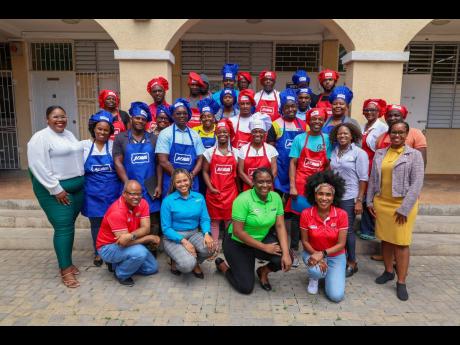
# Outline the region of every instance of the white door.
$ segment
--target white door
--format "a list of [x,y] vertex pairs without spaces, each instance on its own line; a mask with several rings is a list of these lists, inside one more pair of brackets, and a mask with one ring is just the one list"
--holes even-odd
[[401,104],[407,107],[408,111],[407,121],[410,127],[412,127],[424,130],[427,124],[429,102],[431,82],[431,75],[421,74],[404,74],[402,80]]
[[33,111],[32,122],[33,133],[47,127],[46,118],[46,110],[49,106],[58,105],[65,109],[68,117],[67,129],[74,133],[74,135],[79,139],[78,124],[76,82],[75,72],[47,71],[35,71],[31,73],[31,84],[32,106]]

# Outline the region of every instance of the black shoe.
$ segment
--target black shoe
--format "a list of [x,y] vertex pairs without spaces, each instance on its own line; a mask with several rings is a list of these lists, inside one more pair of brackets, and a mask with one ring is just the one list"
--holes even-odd
[[397,282],[396,287],[397,293],[397,297],[402,301],[407,301],[409,297],[408,294],[406,287],[406,284],[402,284]]
[[202,272],[199,273],[195,272],[192,270],[193,275],[197,278],[202,279],[204,279],[204,273]]
[[266,283],[262,283],[261,278],[261,276],[260,271],[262,267],[259,267],[256,271],[259,281],[261,287],[266,291],[270,291],[273,289],[268,281]]
[[222,258],[218,257],[217,257],[214,262],[215,262],[216,267],[217,271],[222,273],[221,269],[218,267],[225,261]]
[[103,262],[102,258],[98,257],[100,258],[95,257],[93,261],[93,264],[98,267],[102,266]]
[[171,273],[177,276],[180,276],[181,275],[181,271],[180,271],[176,269],[172,269],[171,267],[170,271]]
[[347,265],[346,270],[346,276],[347,278],[353,276],[353,274],[358,272],[358,267],[357,263],[356,263],[354,268],[350,267],[352,266]]
[[382,275],[375,279],[375,282],[378,284],[384,284],[390,280],[392,280],[395,278],[395,274],[394,272],[390,273],[391,272],[384,271],[384,272]]
[[109,272],[113,273],[114,271],[112,265],[112,263],[110,263],[106,262],[107,268]]
[[123,280],[117,277],[116,277],[120,284],[126,286],[130,286],[130,287],[134,285],[135,284],[134,280],[130,277],[127,278]]

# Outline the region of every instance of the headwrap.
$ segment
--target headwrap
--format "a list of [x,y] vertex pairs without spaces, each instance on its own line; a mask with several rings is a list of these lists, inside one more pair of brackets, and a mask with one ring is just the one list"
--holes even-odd
[[305,70],[297,70],[295,74],[292,77],[292,82],[296,85],[297,85],[302,82],[309,83],[310,83],[310,78]]
[[274,71],[270,71],[264,70],[259,75],[259,81],[261,82],[264,80],[262,79],[269,78],[275,80],[276,80],[276,73]]
[[299,88],[301,89],[297,89],[297,96],[298,98],[299,94],[304,93],[309,94],[311,96],[313,95],[313,91],[309,88]]
[[104,108],[104,103],[107,97],[109,96],[113,96],[115,97],[116,107],[118,107],[119,103],[119,97],[115,91],[106,89],[105,90],[101,90],[101,91],[98,98],[100,108]]
[[226,120],[220,120],[216,125],[215,131],[216,133],[219,128],[226,128],[230,135],[231,131],[231,127],[228,121]]
[[105,110],[101,110],[96,113],[90,116],[89,121],[89,123],[96,123],[102,121],[108,122],[110,124],[114,123],[113,122],[113,115],[109,112]]
[[328,79],[333,79],[337,82],[340,76],[339,73],[333,70],[327,69],[323,70],[318,74],[318,79],[321,84],[322,84],[323,80]]
[[353,93],[348,87],[344,86],[336,86],[332,91],[328,98],[330,103],[332,104],[334,100],[338,99],[339,98],[344,100],[347,105],[352,101],[353,97]]
[[188,119],[189,121],[192,116],[192,110],[191,110],[189,102],[185,99],[183,98],[179,98],[174,101],[174,102],[169,108],[172,117],[174,113],[174,112],[177,108],[182,106],[186,108],[188,115]]
[[393,110],[397,110],[401,112],[403,119],[406,119],[408,113],[408,109],[405,106],[401,105],[394,104],[390,104],[386,106],[385,117],[386,118],[389,111]]
[[306,113],[306,123],[309,124],[312,116],[320,116],[325,120],[328,118],[327,113],[325,108],[310,108]]
[[209,79],[207,75],[203,73],[201,74],[200,75],[200,76],[202,80],[205,84],[209,85]]
[[147,91],[150,95],[152,87],[155,86],[160,86],[165,92],[169,90],[169,85],[168,81],[164,78],[160,76],[156,78],[154,78],[148,82],[147,87]]
[[382,99],[368,99],[364,101],[363,106],[363,110],[367,108],[369,104],[373,104],[377,106],[377,108],[379,111],[379,117],[384,116],[386,112],[386,101]]
[[215,115],[218,111],[220,107],[219,105],[214,99],[210,98],[205,98],[199,101],[198,100],[197,106],[200,112],[201,115],[205,112],[209,112]]
[[297,94],[296,90],[289,88],[287,88],[280,93],[280,106],[279,111],[283,116],[283,109],[287,102],[292,101],[295,105],[297,101]]
[[237,76],[237,80],[239,81],[244,77],[248,82],[250,85],[252,82],[252,78],[249,72],[238,72]]
[[240,92],[238,96],[238,103],[240,103],[242,101],[250,101],[253,106],[257,105],[254,99],[255,94],[253,90],[251,89],[245,89],[241,91]]
[[206,87],[206,86],[200,76],[200,75],[194,72],[190,72],[188,78],[188,85],[194,84],[198,84],[201,87]]
[[152,120],[151,113],[149,107],[146,103],[142,102],[132,102],[129,111],[129,113],[132,117],[137,116],[141,116],[145,118],[146,118],[147,122],[150,122]]
[[170,122],[174,122],[172,118],[171,113],[169,107],[162,104],[157,106],[156,115],[157,116],[162,113],[162,112],[166,114]]
[[258,128],[262,129],[267,132],[271,128],[272,124],[271,117],[265,114],[258,112],[254,114],[250,117],[249,123],[249,127],[250,131],[251,131]]
[[221,73],[223,80],[230,79],[235,81],[236,80],[236,76],[238,72],[239,66],[238,64],[226,64],[222,67],[221,72]]
[[236,91],[234,89],[230,88],[225,88],[221,91],[220,96],[220,101],[223,106],[223,99],[225,95],[230,94],[232,95],[233,99],[233,105],[235,105],[237,101]]

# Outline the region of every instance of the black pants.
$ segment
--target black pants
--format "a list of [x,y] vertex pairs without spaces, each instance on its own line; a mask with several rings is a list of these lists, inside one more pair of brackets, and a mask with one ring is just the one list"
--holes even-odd
[[103,217],[89,217],[90,224],[92,237],[93,241],[94,255],[97,255],[96,244],[96,242],[99,230],[103,220]]
[[[254,288],[255,278],[254,272],[255,268],[255,258],[270,261],[268,265],[271,271],[275,272],[281,269],[281,256],[273,255],[261,251],[242,243],[236,241],[232,239],[230,234],[226,233],[223,243],[223,249],[225,257],[228,263],[229,267],[225,274],[226,278],[237,291],[244,294],[250,294]],[[262,242],[267,244],[270,243],[279,242],[275,234],[271,232],[269,233]]]
[[[293,213],[287,212],[284,217],[285,221],[290,220],[290,226],[288,227],[286,223],[286,228],[289,233],[290,241],[290,248],[297,251],[299,248],[300,234],[300,230],[299,226],[300,216]],[[279,194],[283,201],[283,205],[285,206],[290,196],[289,193],[285,193],[279,190],[275,189],[275,191]],[[276,228],[274,226],[271,231]]]

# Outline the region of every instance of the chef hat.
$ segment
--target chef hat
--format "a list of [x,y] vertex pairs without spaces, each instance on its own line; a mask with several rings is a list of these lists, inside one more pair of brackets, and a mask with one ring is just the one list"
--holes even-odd
[[203,114],[205,112],[209,112],[213,114],[214,115],[217,113],[220,107],[219,105],[214,99],[210,98],[205,98],[199,101],[198,100],[197,106],[201,114]]
[[318,79],[321,84],[325,79],[333,79],[337,82],[340,76],[339,73],[333,70],[327,69],[323,70],[318,74]]
[[160,86],[165,92],[169,90],[169,85],[168,81],[164,78],[160,76],[156,78],[154,78],[148,82],[147,87],[147,91],[150,95],[151,91],[151,89],[155,86]]
[[353,93],[348,87],[344,86],[338,86],[334,88],[329,96],[329,102],[332,104],[334,100],[338,99],[339,98],[344,100],[347,105],[352,101],[353,97]]
[[167,116],[170,122],[174,122],[173,121],[169,107],[164,105],[165,104],[161,104],[157,106],[156,115],[157,116],[162,113],[165,113]]
[[259,75],[259,81],[262,82],[264,78],[269,78],[275,81],[276,81],[276,73],[274,71],[270,71],[264,70]]
[[115,96],[116,106],[117,108],[119,104],[119,97],[115,91],[106,89],[105,90],[101,90],[101,91],[98,98],[100,108],[104,108],[104,103],[107,97],[110,96]]
[[249,72],[238,72],[237,77],[238,82],[240,80],[244,77],[248,82],[249,84],[252,83],[252,78]]
[[390,104],[386,106],[385,118],[387,118],[387,114],[392,110],[397,110],[400,112],[401,112],[403,119],[406,119],[408,113],[408,109],[405,106],[401,105],[394,104]]
[[251,89],[245,89],[241,91],[240,92],[238,96],[238,102],[245,101],[250,101],[253,106],[257,105],[256,104],[254,97],[255,94],[253,90]]
[[272,122],[270,116],[267,115],[259,112],[253,114],[250,119],[249,122],[249,128],[252,132],[253,129],[258,129],[256,128],[262,129],[267,132],[271,127],[272,126]]
[[235,80],[238,72],[239,66],[238,64],[226,64],[222,67],[221,72],[223,79],[224,80],[228,79]]
[[192,116],[192,110],[191,110],[189,102],[186,99],[182,98],[177,98],[174,102],[169,109],[172,117],[177,108],[183,106],[181,107],[185,107],[188,115],[188,119],[189,121]]
[[295,105],[297,101],[297,93],[294,89],[288,88],[287,88],[280,93],[280,107],[279,111],[283,116],[283,109],[287,102],[293,102]]
[[311,96],[313,95],[313,91],[309,88],[299,88],[301,89],[297,89],[297,96],[298,98],[299,94],[304,93],[309,94]]
[[228,132],[231,133],[231,127],[228,121],[226,119],[224,120],[220,120],[216,125],[216,130],[215,128],[216,133],[219,128],[223,128],[227,129]]
[[90,116],[89,121],[89,123],[98,123],[96,122],[104,121],[110,124],[114,123],[113,122],[113,115],[109,112],[105,110],[101,110],[96,113]]
[[297,85],[302,82],[306,83],[310,83],[310,78],[305,70],[297,70],[295,74],[292,77],[292,82]]
[[148,122],[152,120],[151,113],[149,107],[146,103],[142,102],[132,102],[129,110],[129,114],[133,117],[134,116],[141,116],[145,118],[146,118],[147,122]]
[[224,96],[230,94],[233,98],[233,105],[235,105],[237,101],[236,91],[234,89],[230,88],[225,88],[221,91],[220,96],[220,100],[221,104],[223,104],[223,100]]
[[328,116],[325,108],[310,108],[306,113],[306,123],[309,124],[312,116],[320,116],[325,120],[326,120]]
[[194,84],[198,84],[201,87],[206,87],[206,86],[202,79],[200,75],[194,72],[190,72],[188,78],[188,85]]
[[386,109],[386,101],[382,99],[368,99],[364,101],[363,106],[363,110],[367,108],[369,104],[373,104],[377,106],[377,108],[379,111],[379,117],[385,115]]

